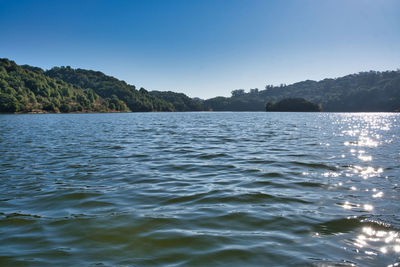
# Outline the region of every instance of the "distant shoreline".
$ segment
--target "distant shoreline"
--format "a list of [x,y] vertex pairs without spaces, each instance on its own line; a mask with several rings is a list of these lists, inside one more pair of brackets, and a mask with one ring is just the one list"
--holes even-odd
[[154,113],[265,113],[269,114],[272,113],[318,113],[316,114],[325,113],[400,113],[400,111],[318,111],[314,112],[304,111],[267,111],[269,112],[263,111],[171,111],[173,112],[168,111],[164,111],[142,112],[120,112],[116,111],[108,112],[96,112],[92,111],[86,112],[70,112],[66,113],[60,112],[52,112],[44,111],[42,112],[16,112],[12,113],[4,112],[0,112],[0,115],[42,115],[51,114],[55,115],[62,114],[126,114],[145,113],[149,114]]
[[[31,113],[36,114],[59,113],[103,113],[126,112],[185,112],[210,111],[221,112],[225,111],[240,112],[246,112],[265,111],[267,103],[278,103],[285,99],[297,99],[301,98],[308,102],[321,106],[323,111],[332,112],[394,112],[400,110],[400,70],[380,72],[374,71],[362,72],[333,79],[326,79],[319,81],[307,80],[288,85],[282,84],[280,86],[266,85],[262,91],[257,88],[250,89],[247,93],[244,89],[235,89],[231,91],[231,97],[216,97],[208,99],[191,98],[184,94],[171,91],[149,91],[144,88],[137,89],[134,85],[127,84],[126,82],[98,71],[72,68],[68,66],[56,67],[46,70],[28,65],[18,65],[14,61],[3,58],[0,62],[0,113]],[[302,108],[297,108],[292,104],[275,108],[271,105],[269,111],[307,111]]]

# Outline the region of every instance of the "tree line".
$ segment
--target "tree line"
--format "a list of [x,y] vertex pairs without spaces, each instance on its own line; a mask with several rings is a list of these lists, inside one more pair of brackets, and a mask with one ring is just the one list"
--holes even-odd
[[302,98],[322,106],[323,111],[364,112],[390,112],[400,109],[400,70],[394,71],[377,72],[377,71],[362,72],[334,79],[326,79],[319,81],[314,81],[308,80],[296,83],[290,85],[282,84],[278,86],[267,85],[264,90],[252,89],[248,92],[243,89],[232,90],[232,97],[216,97],[205,101],[205,107],[215,111],[264,111],[267,102],[277,102],[283,99],[292,98]]
[[232,97],[217,97],[205,100],[191,98],[184,94],[168,91],[148,91],[143,88],[138,89],[134,86],[98,71],[67,67],[57,67],[47,70],[27,65],[18,65],[13,61],[6,59],[0,59],[0,112],[124,112],[177,111],[264,111],[267,103],[277,102],[283,99],[292,98],[302,98],[322,106],[323,111],[392,111],[400,109],[400,71],[375,72],[377,71],[362,72],[334,79],[326,79],[319,81],[307,80],[289,85],[283,84],[277,86],[267,85],[263,91],[255,88],[247,92],[243,89],[232,90]]

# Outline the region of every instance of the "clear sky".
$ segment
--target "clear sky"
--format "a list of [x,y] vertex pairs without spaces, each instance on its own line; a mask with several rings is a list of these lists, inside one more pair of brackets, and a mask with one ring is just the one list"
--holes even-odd
[[105,0],[78,1],[46,0],[19,1],[0,0],[0,57],[12,59],[19,64],[27,64],[47,69],[57,65],[98,70],[134,85],[151,90],[169,90],[185,93],[192,97],[210,98],[216,96],[229,96],[233,89],[264,88],[266,84],[292,83],[308,79],[317,80],[337,77],[361,71],[376,70],[394,70],[400,68],[400,1],[396,0],[201,0]]

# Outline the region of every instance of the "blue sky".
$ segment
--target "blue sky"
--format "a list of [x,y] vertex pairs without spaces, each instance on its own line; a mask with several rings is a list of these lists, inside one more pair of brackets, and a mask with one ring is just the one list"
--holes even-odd
[[185,93],[192,97],[210,98],[216,96],[229,96],[233,89],[264,88],[266,84],[292,83],[308,79],[317,80],[337,77],[361,71],[376,70],[394,70],[400,67],[400,1],[394,0],[238,0],[135,0],[52,1],[18,1],[0,0],[0,56],[13,60],[20,64],[28,64],[46,69],[56,66],[67,66],[97,70],[148,90],[169,90]]

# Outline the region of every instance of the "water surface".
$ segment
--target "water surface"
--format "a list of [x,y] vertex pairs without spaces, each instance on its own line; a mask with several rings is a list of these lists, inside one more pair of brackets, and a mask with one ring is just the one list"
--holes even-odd
[[110,266],[321,266],[386,266],[400,262],[400,131],[400,114],[380,113],[128,113],[124,114],[78,114],[0,115],[0,266],[87,266],[91,265]]

